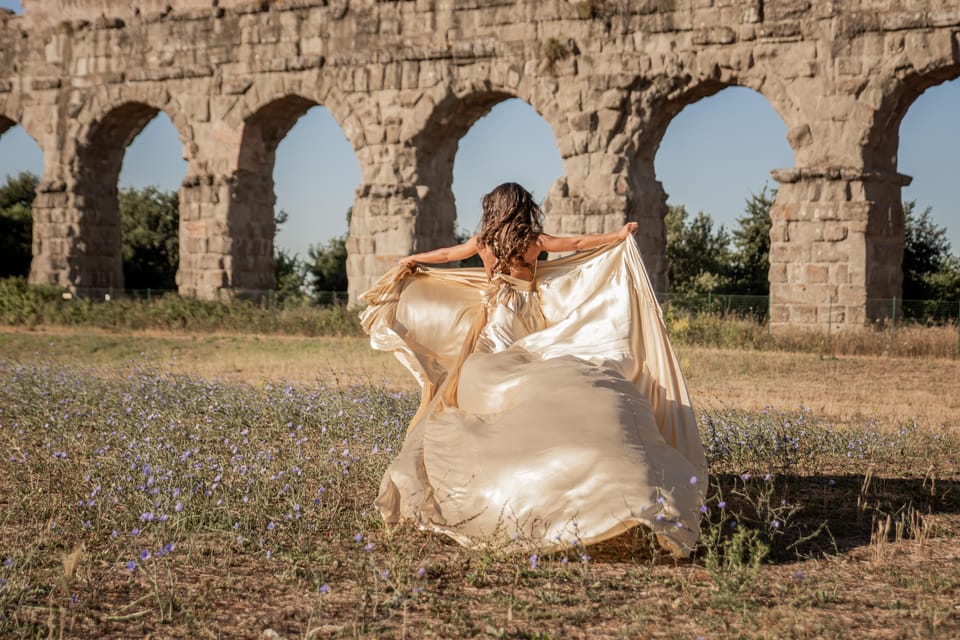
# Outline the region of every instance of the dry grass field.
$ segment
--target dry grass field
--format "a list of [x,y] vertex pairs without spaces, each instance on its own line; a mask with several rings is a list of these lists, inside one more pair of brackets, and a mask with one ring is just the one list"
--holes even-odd
[[[826,356],[808,353],[722,349],[680,346],[676,347],[695,403],[706,409],[720,409],[793,411],[805,406],[819,416],[842,422],[860,418],[880,417],[895,424],[913,419],[928,425],[960,424],[960,359],[872,356]],[[414,381],[390,354],[372,351],[364,338],[224,334],[183,334],[155,331],[134,333],[85,329],[43,328],[30,331],[0,327],[0,352],[8,359],[24,359],[53,348],[59,361],[108,367],[128,361],[148,361],[168,371],[224,380],[252,383],[268,380],[284,380],[305,385],[335,379],[347,384],[359,381],[385,381],[388,386],[404,390],[416,390]]]
[[0,638],[708,638],[960,638],[960,362],[944,359],[914,359],[678,348],[697,407],[712,474],[697,555],[684,563],[660,556],[642,530],[601,547],[564,553],[473,551],[412,529],[385,530],[371,505],[380,478],[418,402],[411,383],[390,355],[371,352],[362,339],[122,332],[51,329],[0,333]]

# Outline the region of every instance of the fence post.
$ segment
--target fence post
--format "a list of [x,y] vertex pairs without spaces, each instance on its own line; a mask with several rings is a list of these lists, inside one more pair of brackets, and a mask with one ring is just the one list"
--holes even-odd
[[960,302],[958,302],[958,312],[956,324],[958,333],[957,352],[957,356],[960,360]]
[[833,355],[832,352],[832,297],[828,302],[828,313],[827,320],[828,324],[827,339],[827,348],[828,354]]
[[897,298],[895,295],[892,299],[892,311],[891,334],[891,342],[890,347],[891,355],[893,355],[895,351],[895,337],[896,333],[897,311]]

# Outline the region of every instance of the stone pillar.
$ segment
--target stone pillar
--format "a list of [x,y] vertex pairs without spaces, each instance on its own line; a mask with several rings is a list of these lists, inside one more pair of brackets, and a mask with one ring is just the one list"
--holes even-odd
[[235,98],[229,94],[210,100],[209,112],[201,109],[205,117],[196,119],[191,124],[197,148],[180,191],[180,265],[177,280],[180,293],[205,299],[237,297],[260,299],[276,287],[274,251],[275,220],[274,165],[277,146],[301,116],[316,103],[296,95],[287,95],[259,106],[257,110],[235,121],[213,117],[222,109],[231,109]]
[[364,183],[358,188],[351,215],[349,235],[346,244],[349,299],[352,304],[358,303],[361,294],[369,288],[402,257],[418,250],[415,243],[418,212],[418,201],[415,188],[398,185],[381,185]]
[[669,266],[666,254],[666,233],[665,218],[667,211],[667,195],[661,183],[654,178],[652,163],[647,168],[650,172],[644,171],[630,180],[630,214],[627,218],[639,222],[639,229],[636,235],[638,245],[655,292],[666,293],[669,286],[668,270]]
[[180,264],[177,281],[180,294],[209,299],[238,296],[259,299],[275,287],[273,244],[275,226],[273,214],[274,197],[272,180],[265,181],[262,176],[250,175],[243,171],[236,171],[229,175],[190,175],[180,189]]
[[99,295],[123,288],[121,236],[116,184],[110,185],[104,181],[85,186],[46,179],[39,184],[33,206],[33,256],[29,281],[36,284],[55,284],[82,294]]
[[66,192],[66,184],[43,180],[38,185],[32,208],[32,257],[29,282],[33,284],[51,284],[70,289],[72,283],[73,271],[76,267],[76,257],[79,252],[76,246],[78,218],[68,206],[69,196]]
[[545,207],[547,214],[545,224],[548,231],[560,234],[596,233],[614,231],[628,221],[638,221],[639,227],[636,237],[646,268],[656,291],[665,291],[667,287],[666,241],[664,219],[667,210],[665,192],[655,176],[654,157],[663,130],[654,131],[647,119],[639,115],[650,110],[631,103],[642,100],[641,92],[636,92],[626,78],[615,75],[601,76],[585,82],[568,68],[570,75],[559,80],[555,92],[564,108],[555,116],[558,148],[563,159],[564,175],[550,189]]
[[181,295],[215,300],[230,283],[230,256],[232,249],[232,242],[227,233],[227,209],[232,196],[231,180],[222,176],[193,174],[184,180],[179,193],[180,208],[178,290]]
[[129,143],[160,110],[144,102],[132,100],[109,109],[100,110],[100,104],[77,110],[66,126],[51,130],[44,144],[46,174],[38,188],[33,207],[33,253],[30,282],[58,284],[81,294],[100,295],[123,288],[121,225],[118,202],[118,179],[125,151]]
[[570,235],[611,231],[623,225],[628,218],[630,203],[625,193],[618,194],[612,190],[605,194],[579,193],[572,188],[570,176],[563,176],[551,186],[544,205],[545,213],[544,227],[547,232],[559,235]]
[[900,189],[910,181],[909,177],[894,172],[876,172],[857,168],[812,167],[777,170],[771,173],[780,184],[775,204],[771,209],[770,286],[770,322],[774,330],[791,326],[822,331],[859,326],[882,319],[890,311],[890,299],[901,293],[904,226]]
[[399,259],[412,253],[426,251],[455,243],[453,207],[453,197],[443,198],[428,185],[380,184],[363,183],[358,189],[351,216],[349,236],[347,242],[347,268],[350,303],[359,303],[359,296],[368,289],[387,271],[396,265]]
[[633,163],[627,174],[628,163],[622,155],[597,153],[565,159],[564,166],[567,174],[552,185],[545,203],[545,227],[548,232],[564,235],[615,231],[627,221],[636,221],[640,224],[636,239],[654,289],[658,292],[667,291],[666,235],[664,219],[667,210],[665,193],[660,182],[654,178],[652,164]]
[[226,237],[230,250],[225,260],[229,281],[227,286],[233,289],[233,294],[248,297],[260,298],[276,287],[274,254],[275,218],[275,195],[271,161],[268,173],[250,174],[242,170],[237,171],[226,182],[229,186],[229,203],[227,208]]
[[377,133],[370,136],[381,141],[358,150],[358,156],[364,181],[358,189],[351,216],[349,235],[346,246],[349,299],[352,304],[358,303],[360,295],[369,288],[402,257],[455,243],[455,204],[452,188],[452,166],[459,138],[438,135],[429,141],[418,140],[405,145],[400,142],[399,128],[370,117],[366,122],[368,129]]
[[625,172],[627,162],[622,156],[600,152],[588,152],[567,156],[561,139],[561,154],[563,155],[564,175],[551,186],[545,202],[545,231],[561,235],[606,232],[622,226],[627,219],[630,211],[629,187]]

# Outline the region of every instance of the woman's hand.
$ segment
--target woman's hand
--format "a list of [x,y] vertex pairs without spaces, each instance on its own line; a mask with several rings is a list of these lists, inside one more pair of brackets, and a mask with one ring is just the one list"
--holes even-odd
[[416,260],[411,256],[407,256],[402,258],[398,262],[399,266],[404,266],[408,268],[416,268]]
[[627,222],[621,229],[618,233],[618,237],[622,240],[635,233],[639,226],[637,222]]

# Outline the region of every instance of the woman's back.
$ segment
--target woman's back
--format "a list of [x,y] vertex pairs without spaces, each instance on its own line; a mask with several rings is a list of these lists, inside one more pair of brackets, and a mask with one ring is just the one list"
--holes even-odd
[[[532,281],[535,275],[537,259],[542,251],[538,234],[532,238],[522,256],[522,262],[508,263],[503,273],[511,277],[527,281]],[[491,247],[484,245],[478,245],[478,252],[490,281],[496,281],[494,269],[498,261]]]
[[479,232],[462,244],[415,254],[401,259],[401,264],[411,265],[419,261],[432,264],[460,261],[479,254],[490,282],[496,281],[499,275],[532,283],[535,277],[537,259],[541,252],[564,253],[579,251],[596,247],[618,239],[622,240],[637,230],[637,222],[628,222],[617,232],[587,234],[574,236],[558,237],[542,232],[542,212],[530,193],[515,183],[504,183],[485,196],[482,201],[483,212]]

